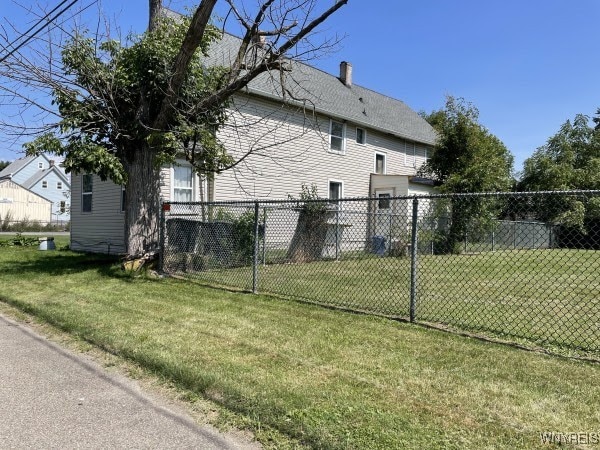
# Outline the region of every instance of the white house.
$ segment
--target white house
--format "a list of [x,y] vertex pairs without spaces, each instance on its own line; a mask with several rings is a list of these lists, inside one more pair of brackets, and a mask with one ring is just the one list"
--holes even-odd
[[[183,160],[170,167],[163,167],[161,175],[161,196],[163,201],[212,201],[250,199],[285,199],[289,195],[298,196],[303,185],[316,185],[321,196],[330,198],[402,195],[431,191],[431,185],[410,182],[436,141],[436,134],[430,125],[403,102],[352,83],[352,65],[342,62],[339,76],[334,76],[305,64],[293,63],[286,86],[294,95],[283,94],[281,85],[265,74],[252,82],[246,90],[235,96],[226,125],[218,132],[218,137],[233,156],[239,158],[248,154],[237,166],[217,176],[209,183],[193,174],[191,166]],[[116,253],[124,251],[124,214],[122,204],[122,188],[91,175],[73,175],[71,245],[76,250]],[[213,51],[213,64],[228,64],[230,56],[237,53],[238,38],[226,34]],[[307,99],[303,103],[290,98]],[[372,182],[372,174],[377,175],[376,182]]]
[[50,201],[52,206],[50,215],[44,221],[50,222],[65,221],[70,221],[70,181],[63,171],[55,164],[54,160],[49,159],[46,155],[42,154],[35,156],[28,156],[16,160],[0,171],[0,180],[9,180],[38,195]]

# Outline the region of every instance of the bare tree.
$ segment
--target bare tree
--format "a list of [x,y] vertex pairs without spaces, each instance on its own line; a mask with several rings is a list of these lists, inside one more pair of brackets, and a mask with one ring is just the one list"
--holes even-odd
[[[99,19],[93,38],[77,29],[56,24],[57,33],[50,33],[36,39],[44,45],[16,53],[3,61],[0,67],[0,105],[12,104],[13,117],[0,123],[6,135],[36,138],[25,146],[29,152],[49,151],[64,156],[67,170],[92,173],[126,186],[125,237],[128,255],[139,255],[157,247],[159,203],[159,164],[171,161],[182,151],[198,173],[208,175],[231,169],[243,163],[249,154],[265,150],[259,144],[233,157],[216,138],[217,131],[227,123],[227,110],[233,96],[262,74],[267,74],[279,85],[282,96],[302,108],[303,102],[287,85],[292,61],[308,59],[329,47],[331,41],[312,43],[316,28],[348,2],[339,0],[326,9],[320,8],[318,0],[260,0],[252,8],[240,0],[221,0],[229,9],[223,27],[234,21],[242,31],[232,58],[226,66],[206,67],[200,60],[208,56],[209,48],[222,34],[210,21],[218,0],[201,0],[189,17],[173,20],[164,12],[161,0],[149,0],[149,26],[145,35],[126,46],[108,32],[110,28]],[[31,127],[29,119],[33,110],[46,119]]]

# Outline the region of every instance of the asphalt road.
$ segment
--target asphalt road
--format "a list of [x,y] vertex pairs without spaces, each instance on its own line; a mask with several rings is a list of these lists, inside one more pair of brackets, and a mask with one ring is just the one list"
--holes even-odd
[[223,435],[211,427],[197,426],[193,420],[180,411],[174,411],[157,396],[144,393],[134,381],[107,371],[90,359],[66,350],[37,334],[29,328],[0,315],[0,447],[13,449],[30,448],[91,449],[143,449],[147,448],[174,449],[255,449],[260,447],[255,443],[243,442],[230,435]]

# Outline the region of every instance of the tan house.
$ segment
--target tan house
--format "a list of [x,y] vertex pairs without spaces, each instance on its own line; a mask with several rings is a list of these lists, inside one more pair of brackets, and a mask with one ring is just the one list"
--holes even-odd
[[[213,201],[251,199],[286,199],[289,195],[298,196],[303,185],[316,185],[321,196],[333,199],[345,197],[394,196],[431,192],[433,186],[411,182],[436,140],[435,132],[427,122],[403,102],[354,84],[352,80],[352,65],[342,62],[339,76],[331,75],[306,64],[292,63],[292,71],[286,73],[285,87],[294,92],[283,92],[281,84],[273,81],[267,73],[253,81],[246,90],[236,95],[230,108],[227,122],[217,135],[229,153],[238,158],[245,156],[236,167],[217,176],[210,183],[194,174],[190,165],[184,161],[161,170],[161,201]],[[77,250],[117,253],[124,251],[124,221],[122,188],[91,175],[74,175],[72,179],[71,246]],[[213,50],[212,64],[228,64],[230,55],[236,55],[238,39],[227,34]]]
[[42,197],[14,182],[8,179],[0,179],[0,222],[4,221],[13,222],[28,221],[51,222],[52,202]]

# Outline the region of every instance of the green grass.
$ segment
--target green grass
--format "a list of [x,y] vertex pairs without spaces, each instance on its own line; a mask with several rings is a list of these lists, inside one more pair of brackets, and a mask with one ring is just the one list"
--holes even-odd
[[212,400],[237,418],[237,424],[250,427],[265,444],[278,448],[300,444],[315,448],[424,449],[542,449],[540,433],[545,431],[568,432],[597,432],[600,428],[600,365],[532,353],[379,318],[328,310],[311,305],[218,290],[171,279],[132,278],[120,272],[117,266],[102,258],[63,251],[50,252],[12,248],[0,250],[0,300],[20,309],[93,344],[136,363],[173,382],[186,391]]
[[[446,324],[461,329],[517,339],[523,339],[540,345],[600,353],[600,251],[565,250],[516,250],[457,255],[419,255],[417,285],[417,320]],[[259,266],[258,292],[276,294],[356,310],[398,317],[408,317],[410,300],[410,260],[406,258],[378,258],[369,257],[334,261],[319,261],[306,264],[278,264]],[[252,285],[252,269],[248,267],[235,269],[183,274],[211,284],[250,289]]]

